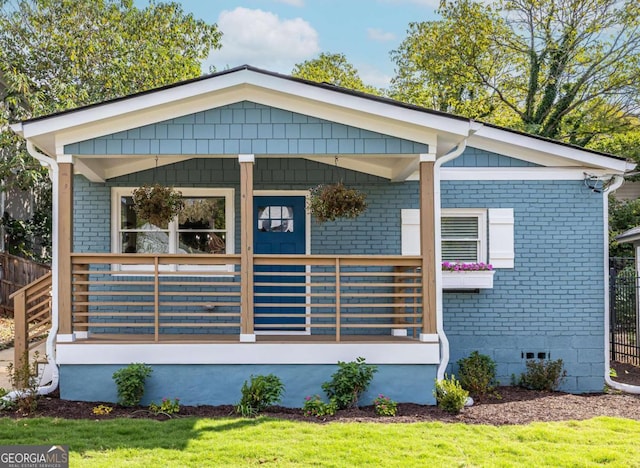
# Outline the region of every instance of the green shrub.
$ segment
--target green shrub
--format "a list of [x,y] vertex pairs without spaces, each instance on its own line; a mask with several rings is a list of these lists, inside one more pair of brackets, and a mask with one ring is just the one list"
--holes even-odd
[[144,393],[146,379],[152,374],[152,367],[142,363],[133,363],[121,369],[120,369],[113,374],[112,378],[116,382],[119,401],[123,406],[135,406],[139,404]]
[[466,390],[474,397],[481,398],[490,393],[494,392],[497,385],[496,376],[496,364],[489,356],[481,354],[477,351],[473,351],[469,357],[458,360],[459,371],[458,375],[461,386]]
[[338,409],[342,409],[350,407],[357,407],[359,397],[367,389],[373,378],[374,373],[377,372],[377,366],[366,364],[364,358],[359,357],[355,360],[347,363],[339,361],[338,364],[339,369],[333,374],[331,380],[322,384],[322,387],[330,401],[335,399]]
[[278,377],[272,374],[264,375],[251,376],[249,381],[244,382],[241,390],[242,396],[240,401],[236,406],[236,412],[245,417],[250,417],[254,416],[269,406],[279,402],[284,392],[284,385]]
[[170,415],[178,413],[180,411],[180,407],[179,398],[171,399],[163,398],[160,404],[156,404],[155,402],[150,402],[149,409],[153,414],[157,415],[161,414]]
[[521,374],[518,383],[522,387],[533,390],[555,391],[567,375],[563,367],[563,363],[562,359],[552,360],[526,360],[526,372]]
[[435,383],[435,387],[433,392],[437,402],[438,407],[447,412],[454,414],[459,413],[464,407],[469,395],[467,391],[463,389],[459,382],[453,374],[449,379],[445,373],[445,378],[441,380],[436,379]]
[[332,400],[328,403],[326,403],[321,399],[319,395],[314,395],[313,397],[309,396],[305,397],[305,401],[303,405],[303,414],[308,417],[313,416],[315,417],[332,416],[336,413],[337,407],[336,402]]
[[381,393],[374,401],[375,413],[380,416],[396,416],[397,412],[397,402],[386,396]]
[[16,399],[12,402],[6,401],[2,403],[2,408],[7,409],[17,408],[19,412],[26,415],[32,413],[37,409],[39,396],[37,392],[40,385],[40,378],[38,374],[38,362],[40,356],[38,352],[34,353],[31,364],[29,361],[29,352],[25,351],[16,367],[13,362],[7,366],[7,370],[9,381],[12,387],[16,389]]

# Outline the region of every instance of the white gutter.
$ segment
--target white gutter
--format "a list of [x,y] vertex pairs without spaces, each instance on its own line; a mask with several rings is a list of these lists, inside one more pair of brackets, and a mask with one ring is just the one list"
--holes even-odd
[[605,367],[604,365],[605,377],[605,381],[608,386],[617,390],[633,394],[640,394],[640,386],[632,385],[614,381],[611,379],[610,372],[610,303],[609,296],[610,292],[609,275],[609,239],[608,206],[608,195],[618,189],[624,182],[623,176],[616,175],[614,183],[603,192],[604,239],[604,290],[605,296],[604,339]]
[[441,166],[445,163],[455,159],[463,153],[466,148],[468,137],[480,129],[482,125],[472,121],[468,136],[452,151],[441,157],[436,159],[434,166],[434,199],[438,203],[434,203],[435,221],[434,219],[435,240],[436,282],[436,330],[439,340],[441,352],[440,361],[437,371],[437,380],[444,380],[446,369],[449,363],[450,353],[449,342],[444,330],[443,317],[443,297],[442,286],[441,249],[441,195],[440,172]]
[[[36,393],[39,395],[45,395],[51,393],[57,388],[59,381],[59,370],[56,361],[56,352],[55,345],[58,328],[58,285],[59,281],[58,268],[58,209],[57,205],[59,169],[56,161],[35,149],[34,144],[27,140],[27,150],[30,155],[40,162],[43,167],[47,167],[49,171],[52,183],[52,198],[53,202],[52,225],[52,309],[52,324],[46,342],[46,351],[47,361],[52,373],[52,379],[49,385],[38,387]],[[23,390],[17,390],[9,393],[2,399],[9,399],[14,400],[23,396]]]

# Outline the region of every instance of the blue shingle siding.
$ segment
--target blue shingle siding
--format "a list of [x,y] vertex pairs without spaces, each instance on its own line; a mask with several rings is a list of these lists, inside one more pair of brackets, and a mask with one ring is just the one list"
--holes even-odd
[[444,164],[443,167],[542,167],[534,163],[511,157],[506,156],[476,148],[471,147],[467,147],[462,154],[457,158]]
[[65,154],[84,155],[98,154],[105,155],[200,154],[236,154],[240,153],[267,154],[329,154],[333,153],[348,154],[374,153],[379,154],[419,154],[428,152],[428,145],[397,138],[284,110],[245,101],[201,112],[138,128],[64,146]]
[[499,378],[503,384],[509,384],[512,373],[518,375],[524,370],[523,352],[549,352],[552,359],[562,358],[569,375],[562,389],[575,392],[601,391],[604,383],[604,291],[602,195],[588,191],[580,181],[504,181],[446,182],[442,183],[443,206],[450,208],[513,208],[515,220],[515,269],[498,270],[494,279],[494,288],[473,294],[444,293],[444,327],[451,344],[452,370],[457,370],[456,361],[476,350],[488,355],[497,361]]

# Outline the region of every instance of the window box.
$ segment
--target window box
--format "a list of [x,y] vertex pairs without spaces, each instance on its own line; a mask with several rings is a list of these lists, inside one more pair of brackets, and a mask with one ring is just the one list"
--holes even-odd
[[442,271],[442,289],[449,289],[462,290],[469,289],[493,289],[493,278],[496,271],[490,270],[486,271]]

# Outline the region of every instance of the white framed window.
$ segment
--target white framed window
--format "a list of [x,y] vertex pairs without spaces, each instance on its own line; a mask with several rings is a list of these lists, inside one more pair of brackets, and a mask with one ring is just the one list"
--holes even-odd
[[487,263],[487,211],[483,209],[443,209],[441,215],[441,256],[443,261],[466,263]]
[[[460,208],[452,209],[446,208],[441,210],[441,256],[443,261],[471,263],[478,262],[491,263],[494,268],[514,268],[515,251],[514,244],[514,208],[492,208],[486,209],[468,208]],[[401,218],[402,255],[420,255],[420,209],[401,209]]]
[[[192,254],[234,254],[234,189],[192,188],[177,188],[182,194],[185,206],[181,214],[164,225],[158,226],[139,218],[133,207],[132,193],[135,187],[113,187],[112,192],[112,253],[133,254],[145,253]],[[227,270],[228,266],[212,267],[182,265],[177,270]],[[149,270],[148,265],[122,265],[120,270]]]

